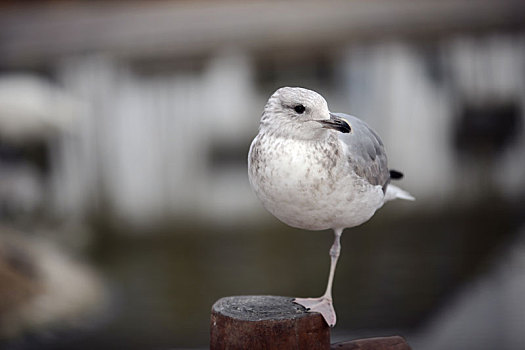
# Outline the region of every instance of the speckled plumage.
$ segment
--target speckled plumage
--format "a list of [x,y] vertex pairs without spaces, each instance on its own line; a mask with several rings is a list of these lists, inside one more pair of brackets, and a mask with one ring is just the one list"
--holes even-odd
[[371,185],[366,178],[358,175],[354,170],[354,164],[349,160],[344,146],[335,134],[330,135],[324,140],[291,140],[270,134],[262,133],[257,136],[252,144],[249,159],[249,176],[252,187],[266,209],[279,219],[290,226],[310,230],[318,230],[351,227],[358,225],[369,219],[382,204],[384,196],[382,186]]
[[332,264],[327,291],[323,297],[315,299],[296,299],[298,303],[322,313],[329,325],[335,324],[335,315],[331,301],[331,285],[339,251],[339,238],[344,228],[354,227],[368,221],[384,202],[395,198],[414,199],[406,192],[389,184],[390,178],[384,146],[378,135],[362,121],[353,116],[330,113],[325,99],[317,93],[308,89],[286,87],[276,91],[267,102],[261,120],[259,132],[251,144],[248,159],[248,170],[251,186],[267,210],[283,222],[294,227],[311,230],[333,229],[337,237],[331,250]]
[[[284,88],[277,91],[269,100],[262,115],[260,131],[252,143],[249,154],[249,177],[252,187],[266,209],[282,221],[291,226],[311,230],[346,228],[356,226],[368,220],[384,203],[386,190],[390,179],[384,147],[380,138],[367,124],[355,117],[343,114],[334,114],[345,119],[351,126],[351,132],[346,134],[324,128],[313,120],[330,118],[327,105],[323,97],[312,91],[299,88]],[[288,124],[299,123],[301,116],[276,121],[275,114],[286,112],[295,103],[311,104],[314,115],[306,118],[312,130],[313,137],[305,138],[286,132]],[[272,127],[273,123],[282,124],[276,128]],[[281,101],[283,94],[285,99]]]

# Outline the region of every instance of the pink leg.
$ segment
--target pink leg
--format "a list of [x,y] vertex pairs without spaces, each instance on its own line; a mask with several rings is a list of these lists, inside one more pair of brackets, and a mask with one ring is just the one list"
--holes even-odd
[[340,252],[340,239],[343,229],[334,229],[334,242],[330,250],[331,263],[329,277],[327,287],[324,295],[318,298],[295,298],[294,302],[303,306],[312,312],[317,312],[321,313],[327,323],[332,328],[336,322],[336,316],[332,301],[332,286],[336,267]]

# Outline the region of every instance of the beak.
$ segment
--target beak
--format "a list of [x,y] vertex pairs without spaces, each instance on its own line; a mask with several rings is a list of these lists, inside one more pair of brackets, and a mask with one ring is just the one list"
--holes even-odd
[[326,120],[316,120],[317,122],[321,124],[323,128],[331,129],[344,133],[348,133],[352,130],[350,126],[346,120],[332,113],[328,113],[330,114],[330,119]]

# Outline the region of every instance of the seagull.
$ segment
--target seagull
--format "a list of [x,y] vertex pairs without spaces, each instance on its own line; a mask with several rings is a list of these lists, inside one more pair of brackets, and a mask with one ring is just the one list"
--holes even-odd
[[308,230],[320,230],[333,229],[334,241],[329,253],[331,260],[329,276],[325,293],[320,298],[294,298],[294,302],[303,306],[311,312],[320,312],[329,326],[333,327],[336,322],[336,314],[333,306],[332,287],[336,266],[340,252],[340,238],[344,229],[357,226],[369,220],[385,202],[398,198],[408,200],[415,200],[410,194],[389,182],[402,178],[403,174],[387,168],[387,158],[383,144],[378,134],[364,122],[353,116],[340,113],[330,113],[325,99],[315,91],[297,87],[283,87],[274,92],[266,103],[260,122],[259,132],[251,144],[248,157],[248,173],[251,187],[266,209],[281,221],[292,227]]

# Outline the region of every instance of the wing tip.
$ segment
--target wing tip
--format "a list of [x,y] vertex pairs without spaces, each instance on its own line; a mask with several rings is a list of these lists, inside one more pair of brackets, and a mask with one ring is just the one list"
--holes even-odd
[[390,171],[389,169],[390,177],[391,179],[395,180],[399,180],[403,178],[404,176],[405,175],[401,172],[396,170],[391,169]]

